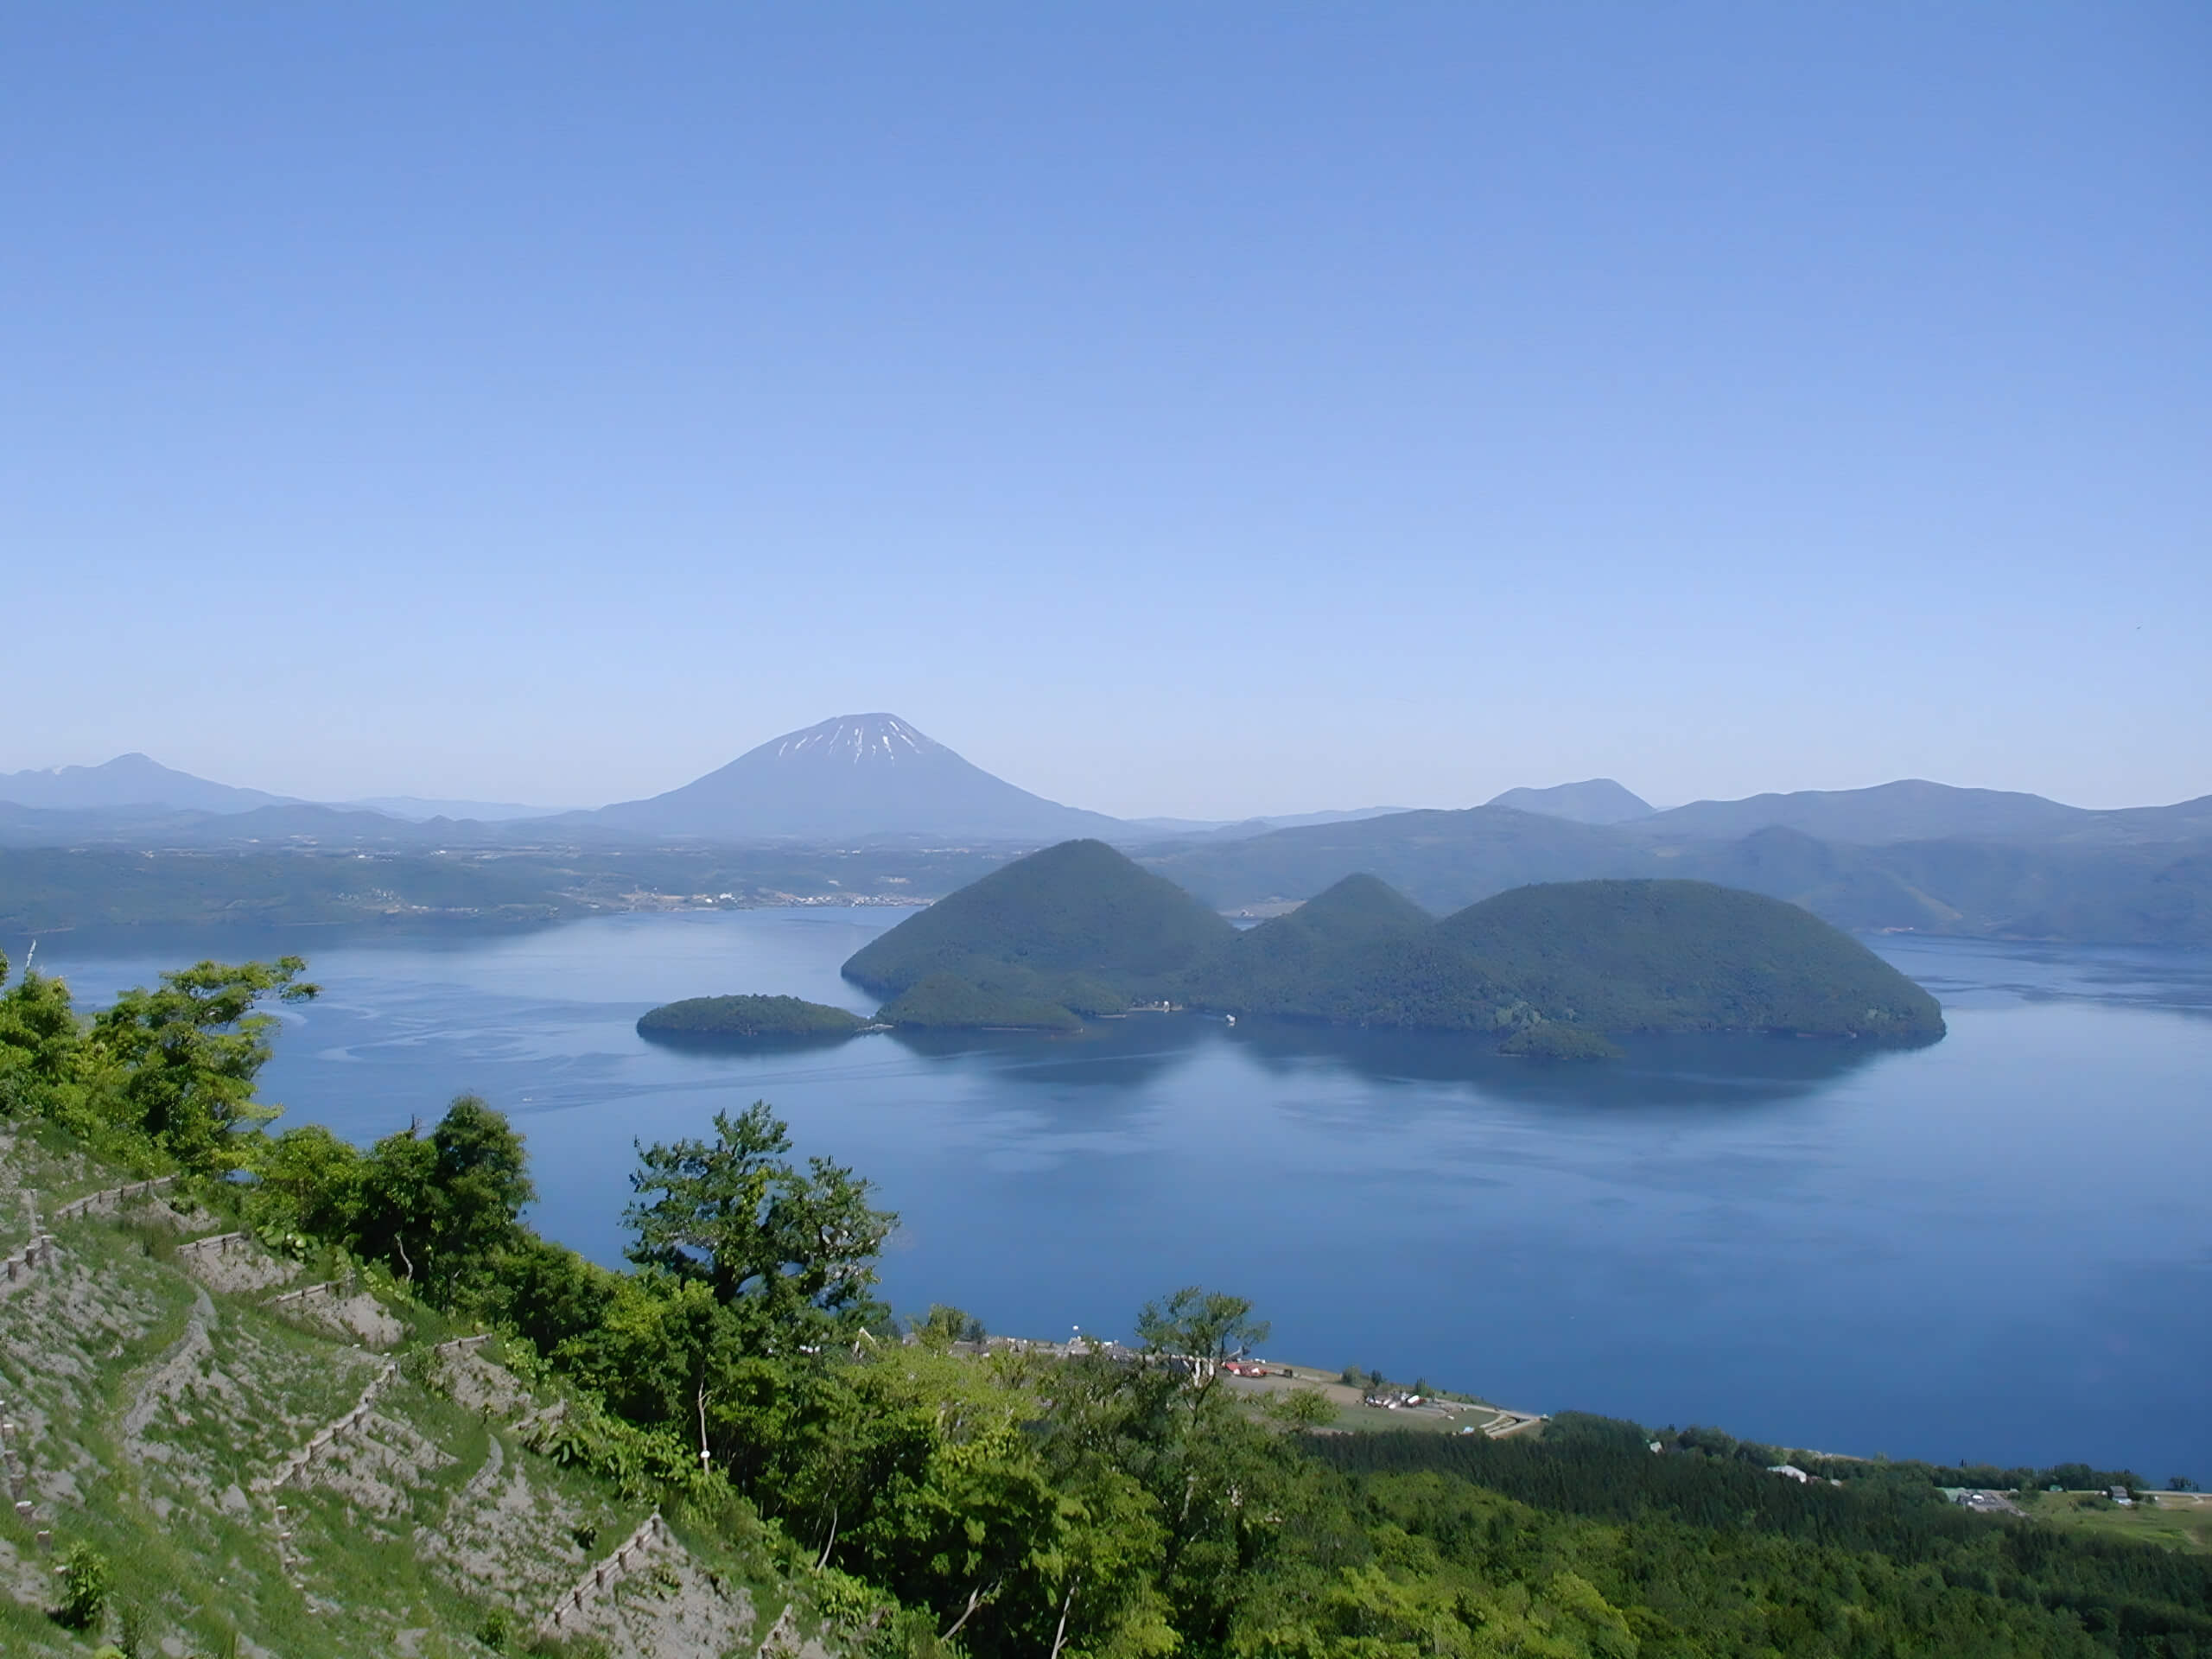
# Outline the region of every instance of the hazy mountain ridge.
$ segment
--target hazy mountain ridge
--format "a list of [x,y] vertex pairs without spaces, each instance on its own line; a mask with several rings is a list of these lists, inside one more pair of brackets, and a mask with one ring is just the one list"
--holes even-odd
[[[983,771],[893,714],[839,716],[767,741],[715,771],[656,796],[591,810],[558,811],[512,804],[397,796],[321,803],[215,783],[130,753],[101,765],[0,774],[0,838],[17,846],[180,836],[180,844],[213,844],[226,830],[206,821],[228,817],[234,839],[359,835],[372,842],[535,844],[677,839],[703,842],[955,836],[1032,844],[1095,835],[1129,845],[1180,841],[1220,844],[1283,832],[1388,823],[1422,837],[1414,823],[1492,810],[1595,829],[1623,828],[1643,842],[1726,842],[1779,826],[1827,841],[1867,844],[1955,839],[2126,843],[2212,838],[2212,795],[2165,805],[2108,810],[2075,808],[2037,796],[1905,779],[1861,790],[1792,791],[1656,810],[1611,779],[1508,790],[1476,809],[1364,808],[1220,821],[1173,818],[1122,819],[1047,800]],[[277,808],[300,816],[249,817]]]
[[1908,841],[1962,840],[2048,841],[2071,840],[2177,840],[2212,835],[2212,795],[2168,805],[2102,810],[2070,806],[2033,794],[1960,787],[1908,779],[1865,789],[1764,794],[1734,801],[1702,801],[1652,814],[1635,824],[1639,835],[1683,839],[1730,839],[1771,828],[1789,829],[1829,841],[1874,845]]
[[[989,775],[893,715],[843,717],[781,736],[679,790],[602,810],[499,821],[394,816],[366,806],[314,804],[213,784],[130,755],[107,765],[0,777],[0,849],[135,849],[197,854],[529,855],[537,859],[642,856],[658,849],[751,854],[855,847],[912,861],[916,879],[949,849],[999,856],[1075,837],[1109,841],[1223,910],[1306,899],[1354,872],[1368,872],[1439,913],[1529,882],[1668,876],[1705,880],[1789,899],[1841,926],[2126,943],[2212,944],[2212,796],[2163,806],[2091,811],[2029,795],[1904,780],[1868,790],[1772,794],[1587,823],[1643,803],[1610,779],[1508,792],[1482,808],[1313,814],[1309,823],[1262,820],[1207,828],[1193,821],[1122,821],[1046,800]],[[29,794],[169,791],[220,807],[142,802],[62,807],[12,803],[8,788]],[[500,879],[485,907],[504,911],[518,902],[512,879]],[[548,884],[534,902],[565,909],[573,888]],[[74,903],[34,908],[67,925]],[[922,899],[943,890],[908,883],[899,893]]]
[[1612,779],[1597,779],[1546,788],[1515,787],[1492,798],[1485,804],[1592,824],[1607,824],[1649,817],[1656,809]]
[[296,798],[215,783],[165,766],[135,751],[97,766],[73,766],[0,774],[0,801],[28,808],[64,811],[150,807],[233,814],[267,806],[299,804]]
[[[1423,906],[1440,913],[1529,882],[1618,877],[1684,876],[1783,898],[1842,927],[2130,944],[2212,944],[2212,840],[2106,840],[2087,836],[2039,841],[1936,839],[1872,844],[1825,840],[1790,828],[1767,826],[1732,840],[1665,839],[1646,834],[1653,819],[1611,826],[1580,825],[1489,805],[1458,812],[1421,812],[1319,829],[1286,830],[1237,842],[1146,849],[1141,860],[1224,910],[1306,899],[1355,871],[1372,872]],[[2193,803],[2176,808],[2139,810],[2186,830]]]

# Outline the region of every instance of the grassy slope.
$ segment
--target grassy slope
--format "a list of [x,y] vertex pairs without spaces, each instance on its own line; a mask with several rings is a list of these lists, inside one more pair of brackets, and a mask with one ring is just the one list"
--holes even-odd
[[[178,1262],[176,1215],[160,1204],[123,1217],[54,1224],[61,1259],[0,1301],[0,1392],[17,1423],[37,1512],[32,1525],[0,1512],[0,1649],[12,1655],[84,1655],[96,1644],[48,1619],[53,1561],[36,1553],[33,1526],[51,1527],[59,1553],[81,1540],[108,1558],[115,1586],[107,1636],[119,1634],[123,1608],[136,1609],[151,1643],[172,1637],[189,1653],[455,1656],[488,1651],[474,1637],[495,1609],[506,1614],[519,1652],[540,1615],[645,1516],[651,1500],[530,1452],[514,1419],[539,1404],[500,1368],[473,1361],[433,1364],[427,1346],[446,1333],[429,1315],[399,1301],[409,1335],[391,1357],[401,1369],[358,1435],[336,1442],[304,1484],[267,1494],[255,1486],[321,1427],[350,1410],[385,1359],[264,1306],[269,1289],[231,1295],[198,1284]],[[791,1595],[772,1538],[755,1524],[735,1541],[686,1530],[687,1554],[616,1592],[627,1637],[611,1622],[604,1651],[719,1654],[735,1643],[690,1646],[671,1619],[753,1625],[750,1645]],[[28,1189],[47,1215],[69,1197],[123,1179],[60,1148],[21,1136],[0,1153],[0,1211],[20,1211]],[[454,1366],[492,1382],[491,1410]],[[292,1540],[279,1542],[277,1503],[287,1504]],[[726,1595],[706,1586],[705,1573],[721,1574]]]
[[2036,1520],[2062,1529],[2138,1541],[2197,1554],[2212,1555],[2212,1494],[2163,1494],[2126,1509],[2112,1504],[2097,1493],[2023,1493],[2017,1500]]

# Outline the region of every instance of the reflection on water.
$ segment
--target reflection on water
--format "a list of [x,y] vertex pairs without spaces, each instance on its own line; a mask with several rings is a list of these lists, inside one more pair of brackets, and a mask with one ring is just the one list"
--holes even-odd
[[1717,1034],[1641,1035],[1620,1039],[1628,1058],[1611,1063],[1554,1062],[1498,1055],[1493,1039],[1462,1033],[1349,1028],[1246,1020],[1232,1031],[1236,1046],[1269,1074],[1291,1077],[1317,1066],[1345,1070],[1373,1083],[1465,1084],[1491,1096],[1580,1111],[1688,1103],[1710,1107],[1798,1098],[1875,1061],[1888,1051],[1855,1041]]
[[773,991],[868,1011],[836,967],[896,915],[812,910],[614,918],[524,932],[287,930],[48,938],[38,954],[90,1003],[196,957],[305,953],[326,996],[290,1009],[266,1091],[301,1120],[370,1140],[472,1089],[516,1116],[530,1141],[545,1231],[616,1262],[633,1142],[698,1135],[714,1111],[770,1099],[801,1147],[856,1166],[903,1216],[884,1269],[895,1303],[958,1302],[1003,1331],[1121,1330],[1145,1299],[1193,1281],[1234,1287],[1258,1300],[1287,1355],[1451,1380],[1540,1410],[1570,1405],[1852,1452],[2046,1461],[2075,1457],[2212,1479],[2212,1436],[2199,1397],[2212,1362],[2212,1219],[2202,1191],[2212,1046],[2212,955],[1877,939],[1875,947],[1943,998],[1951,1036],[1912,1053],[1842,1042],[1713,1036],[1630,1039],[1625,1061],[1587,1066],[1503,1058],[1475,1038],[1137,1015],[1071,1035],[875,1033],[827,1046],[731,1050],[644,1041],[633,1024],[648,1007],[686,995]]

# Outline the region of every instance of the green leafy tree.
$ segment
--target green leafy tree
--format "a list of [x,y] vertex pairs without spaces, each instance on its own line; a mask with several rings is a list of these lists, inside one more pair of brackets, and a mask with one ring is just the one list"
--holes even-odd
[[10,965],[3,951],[0,954],[0,1112],[12,1112],[30,1103],[30,1090],[39,1090],[42,1098],[74,1078],[84,1038],[66,982],[27,969],[12,986],[7,985]]
[[432,1262],[432,1245],[439,1208],[435,1186],[436,1153],[417,1124],[375,1141],[364,1162],[359,1185],[359,1198],[350,1243],[364,1257],[384,1263],[411,1281],[423,1276]]
[[439,1123],[426,1137],[418,1124],[377,1141],[359,1168],[351,1241],[363,1255],[393,1266],[409,1279],[438,1285],[440,1299],[447,1300],[487,1279],[517,1240],[518,1211],[534,1197],[521,1138],[501,1115],[474,1095],[458,1096]]
[[262,1234],[335,1241],[347,1239],[356,1231],[365,1169],[364,1157],[357,1148],[321,1125],[308,1125],[265,1140],[253,1148],[249,1167],[256,1179],[245,1202],[247,1217]]
[[1223,1363],[1267,1340],[1271,1326],[1252,1317],[1253,1306],[1248,1299],[1187,1286],[1159,1302],[1147,1303],[1139,1316],[1136,1330],[1148,1357],[1186,1370],[1196,1410],[1202,1407],[1218,1382]]
[[1134,1366],[1099,1358],[1068,1362],[1053,1381],[1054,1408],[1043,1433],[1047,1453],[1065,1489],[1096,1491],[1113,1477],[1128,1477],[1144,1491],[1159,1541],[1155,1586],[1185,1643],[1211,1649],[1226,1641],[1236,1608],[1253,1592],[1255,1578],[1280,1551],[1285,1518],[1305,1501],[1296,1495],[1315,1471],[1285,1452],[1279,1436],[1250,1419],[1235,1397],[1218,1387],[1222,1362],[1267,1337],[1245,1299],[1192,1287],[1146,1306],[1137,1320],[1145,1361]]
[[1298,1388],[1280,1392],[1271,1397],[1266,1408],[1268,1417],[1289,1431],[1300,1432],[1328,1425],[1335,1421],[1338,1409],[1319,1389]]
[[753,1342],[764,1352],[844,1335],[881,1311],[872,1297],[878,1255],[897,1217],[869,1205],[873,1185],[825,1159],[812,1158],[803,1169],[791,1161],[788,1127],[760,1101],[739,1116],[717,1113],[713,1141],[691,1140],[639,1148],[639,1166],[631,1179],[638,1196],[625,1215],[637,1238],[627,1253],[632,1262],[709,1285],[717,1300],[737,1313]]
[[276,1016],[258,1010],[264,998],[298,1002],[319,995],[319,986],[300,982],[304,959],[289,956],[274,962],[228,965],[209,961],[163,975],[160,989],[129,989],[93,1021],[91,1041],[123,1073],[118,1093],[127,1126],[143,1134],[188,1169],[208,1171],[232,1168],[239,1160],[237,1132],[276,1117],[281,1109],[255,1102],[256,1079],[270,1056]]
[[925,1342],[942,1345],[957,1342],[981,1343],[988,1335],[982,1321],[957,1306],[943,1304],[931,1304],[925,1314],[912,1323],[915,1334]]
[[528,1174],[523,1137],[512,1128],[507,1118],[475,1095],[456,1096],[429,1138],[435,1159],[434,1181],[437,1195],[437,1217],[433,1253],[442,1272],[460,1273],[472,1263],[487,1267],[512,1239],[520,1212],[537,1195]]

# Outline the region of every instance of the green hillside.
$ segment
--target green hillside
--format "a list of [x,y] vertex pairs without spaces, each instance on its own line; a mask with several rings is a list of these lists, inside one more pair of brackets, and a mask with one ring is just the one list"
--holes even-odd
[[1338,1024],[1496,1033],[1511,1052],[1540,1058],[1600,1058],[1613,1051],[1605,1042],[1528,1034],[1547,1021],[1592,1032],[1742,1030],[1866,1037],[1897,1042],[1932,1040],[1944,1031],[1936,1001],[1837,928],[1783,900],[1690,880],[1604,880],[1526,886],[1437,920],[1372,874],[1347,876],[1301,907],[1242,934],[1179,889],[1098,842],[1069,842],[995,871],[876,939],[844,965],[848,978],[894,994],[880,1017],[894,1025],[1072,1027],[1077,1016],[1111,1013],[1140,998],[1167,997],[1211,1009]]
[[686,999],[658,1007],[639,1018],[636,1025],[640,1035],[767,1041],[835,1040],[860,1032],[868,1021],[847,1010],[785,995],[734,995]]
[[1208,957],[1185,981],[1194,1006],[1340,1024],[1503,1033],[1503,1052],[1551,1058],[1600,1058],[1618,1052],[1598,1033],[1643,1030],[1758,1030],[1924,1040],[1942,1034],[1936,1001],[1854,940],[1796,906],[1756,894],[1683,880],[1602,880],[1529,886],[1481,902],[1437,923],[1374,877],[1349,877],[1305,906],[1252,930]]
[[752,1654],[788,1609],[787,1630],[848,1649],[830,1625],[839,1592],[734,1492],[620,1469],[637,1439],[510,1337],[473,1335],[420,1287],[321,1242],[269,1246],[195,1182],[132,1192],[132,1170],[98,1158],[54,1125],[1,1118],[0,1202],[11,1222],[36,1205],[51,1242],[36,1265],[0,1285],[0,1384],[22,1510],[0,1514],[0,1653],[46,1659],[120,1654],[445,1659],[499,1652],[635,1659]]
[[1570,1020],[1595,1030],[1748,1030],[1859,1036],[1896,1041],[1933,1040],[1945,1029],[1937,1001],[1857,941],[1800,908],[1760,894],[1686,880],[1598,880],[1529,887],[1486,899],[1442,920],[1437,938],[1478,961],[1550,1019]]
[[1147,873],[1102,842],[1075,840],[1007,864],[911,917],[857,952],[842,968],[847,979],[893,998],[934,976],[948,976],[1007,998],[1053,1004],[1081,1013],[1106,1012],[1166,992],[1185,970],[1235,936],[1234,927],[1166,879]]
[[1076,1012],[1044,995],[1024,995],[1020,991],[977,983],[953,972],[937,972],[926,976],[884,1005],[876,1016],[884,1023],[902,1027],[925,1029],[1015,1028],[1067,1031],[1080,1027],[1083,1020]]
[[1232,938],[1192,970],[1184,993],[1192,1006],[1294,1018],[1358,1024],[1363,988],[1388,976],[1408,944],[1431,931],[1435,918],[1376,877],[1363,874],[1346,877],[1295,910]]

